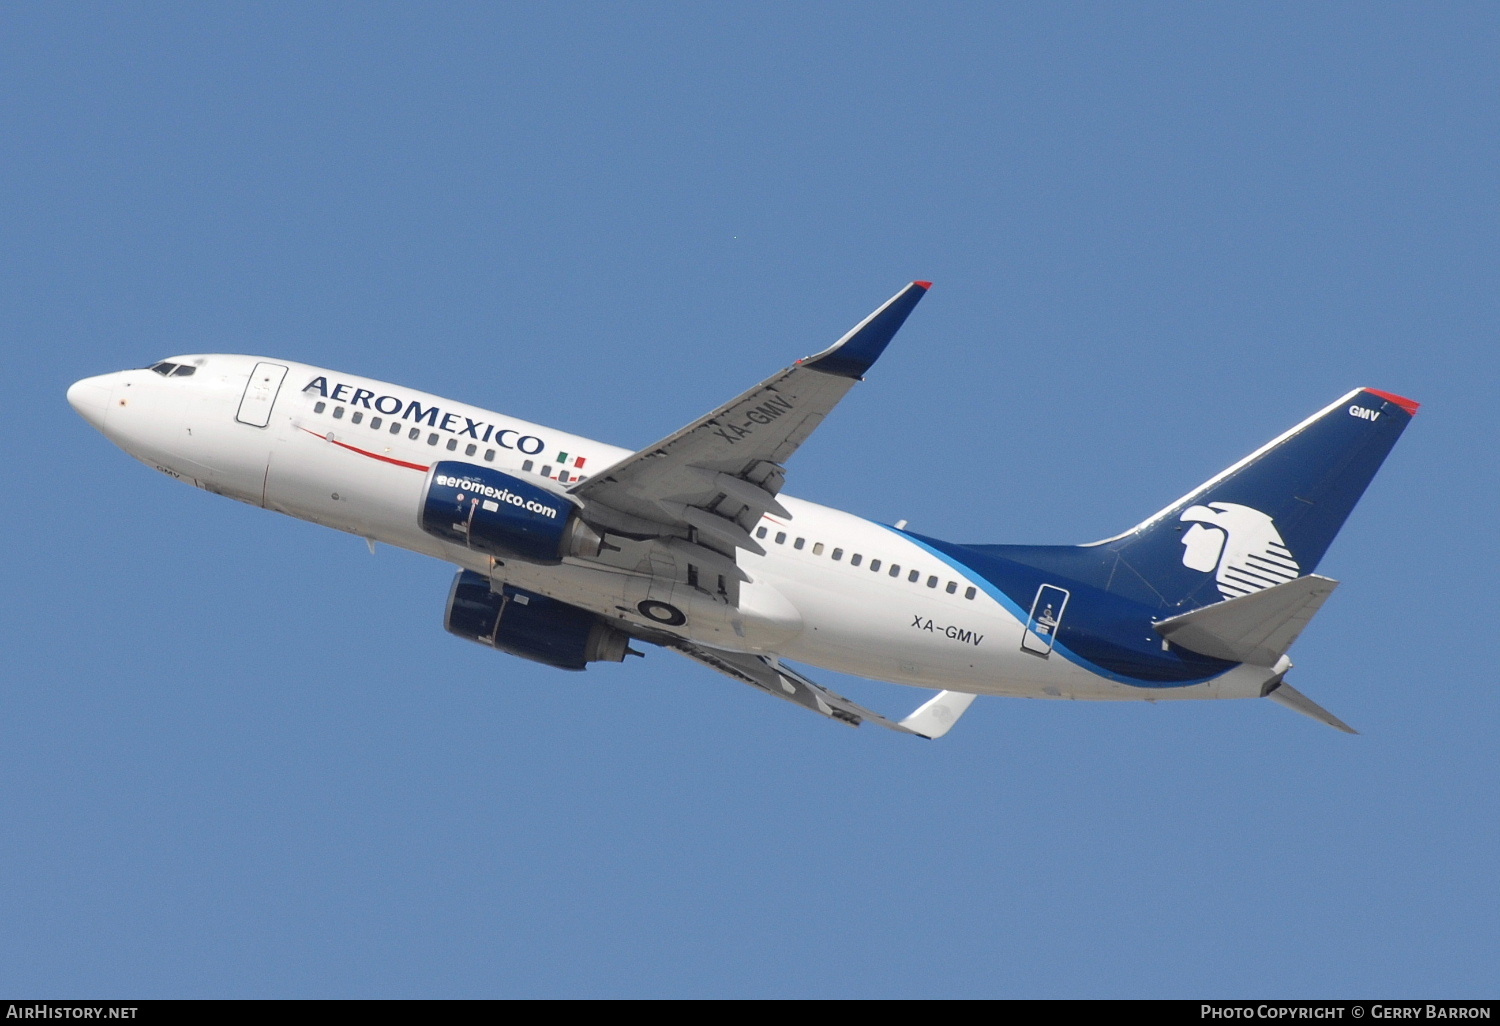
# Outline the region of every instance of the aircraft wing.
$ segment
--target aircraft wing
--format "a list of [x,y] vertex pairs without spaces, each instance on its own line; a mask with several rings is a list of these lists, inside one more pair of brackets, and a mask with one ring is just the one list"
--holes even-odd
[[674,642],[671,646],[694,660],[785,700],[798,704],[831,719],[853,726],[871,722],[896,731],[935,739],[946,733],[973,701],[975,695],[948,691],[941,692],[901,722],[895,722],[823,687],[774,658],[726,651],[686,642]]
[[765,513],[788,515],[775,499],[784,482],[783,464],[873,364],[931,284],[916,281],[899,292],[827,350],[800,361],[678,431],[619,462],[569,490],[584,503],[589,519],[612,531],[638,539],[677,538],[733,560],[737,549],[765,552],[749,533]]

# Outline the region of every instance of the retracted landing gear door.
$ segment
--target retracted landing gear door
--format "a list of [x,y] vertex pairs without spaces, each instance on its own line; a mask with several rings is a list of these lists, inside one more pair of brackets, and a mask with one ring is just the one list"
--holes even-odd
[[236,415],[236,421],[253,427],[264,428],[269,424],[273,405],[288,369],[281,365],[265,362],[256,364],[248,382]]

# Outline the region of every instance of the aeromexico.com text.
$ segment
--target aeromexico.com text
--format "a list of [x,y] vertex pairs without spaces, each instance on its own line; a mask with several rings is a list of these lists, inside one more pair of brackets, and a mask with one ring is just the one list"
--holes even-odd
[[465,415],[442,411],[438,405],[427,407],[417,400],[405,401],[393,395],[381,395],[369,389],[353,386],[340,382],[330,386],[326,377],[320,376],[313,379],[301,390],[305,393],[314,392],[327,399],[370,410],[395,419],[423,424],[462,437],[473,438],[476,442],[493,444],[501,448],[513,449],[529,455],[541,454],[546,444],[538,436],[524,435],[515,430],[473,419]]
[[506,489],[498,489],[470,478],[459,478],[446,475],[436,475],[434,479],[434,483],[502,502],[521,507],[530,512],[554,519],[558,516],[557,508],[527,499]]

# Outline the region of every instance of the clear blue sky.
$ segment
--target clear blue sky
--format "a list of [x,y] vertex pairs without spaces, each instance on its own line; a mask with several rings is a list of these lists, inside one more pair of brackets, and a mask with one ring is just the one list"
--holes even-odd
[[[0,16],[0,312],[8,385],[0,413],[6,577],[0,619],[0,994],[37,996],[981,995],[986,996],[1492,996],[1500,990],[1495,545],[1500,12],[1486,4],[560,4],[9,5]],[[837,335],[913,277],[937,282],[879,366],[790,464],[789,492],[956,541],[1085,542],[1125,528],[1354,385],[1391,389],[1425,404],[1320,569],[1346,582],[1295,649],[1294,684],[1365,732],[1351,739],[1267,702],[1099,705],[986,699],[941,743],[839,727],[664,653],[568,675],[467,645],[441,631],[448,567],[186,488],[124,457],[69,410],[63,392],[73,379],[196,350],[265,353],[394,380],[626,446],[645,445]],[[905,712],[918,692],[821,673],[827,683],[885,711]]]

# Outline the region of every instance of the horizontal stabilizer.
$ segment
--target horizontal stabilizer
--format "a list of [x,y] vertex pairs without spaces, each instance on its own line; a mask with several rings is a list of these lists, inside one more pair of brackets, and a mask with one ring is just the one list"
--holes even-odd
[[1300,692],[1283,682],[1270,691],[1267,696],[1285,707],[1349,734],[1357,734],[1358,732]]
[[1155,629],[1172,644],[1203,655],[1235,662],[1271,667],[1287,651],[1338,584],[1336,580],[1316,575],[1308,575],[1156,622]]

